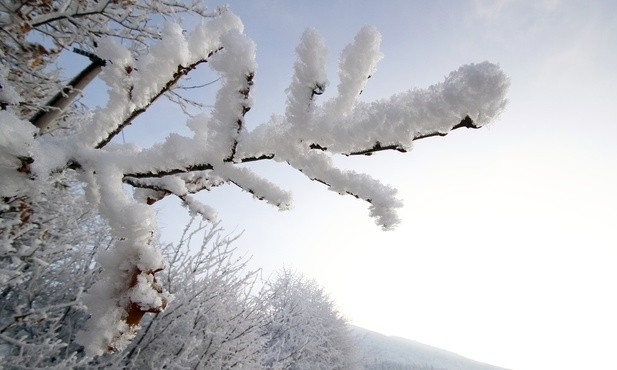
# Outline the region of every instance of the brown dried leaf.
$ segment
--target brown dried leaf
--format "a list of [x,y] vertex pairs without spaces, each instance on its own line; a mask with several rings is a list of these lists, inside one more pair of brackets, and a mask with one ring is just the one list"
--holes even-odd
[[42,54],[47,55],[49,54],[49,51],[44,47],[40,44],[36,44],[36,51]]
[[25,23],[22,23],[20,28],[22,33],[28,33],[31,29],[31,25],[29,23],[23,22]]
[[30,66],[33,67],[35,67],[43,63],[43,57],[39,55],[40,56],[38,56],[30,62]]

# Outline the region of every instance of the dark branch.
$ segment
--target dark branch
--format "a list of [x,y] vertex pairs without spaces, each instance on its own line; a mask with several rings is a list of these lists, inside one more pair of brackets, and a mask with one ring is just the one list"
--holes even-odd
[[[468,115],[463,119],[448,132],[440,132],[438,131],[426,134],[416,134],[413,139],[414,141],[417,140],[437,136],[445,136],[451,131],[460,128],[472,128],[476,129],[481,127],[476,125],[472,119]],[[396,150],[400,152],[406,152],[406,150],[401,146],[397,144],[382,146],[378,140],[373,147],[369,149],[353,152],[344,155],[350,156],[353,155],[371,155],[375,152],[386,150]],[[317,148],[318,144],[312,144],[311,148],[315,145],[315,149],[320,149]]]
[[149,172],[135,173],[127,173],[123,176],[127,177],[131,177],[139,179],[142,178],[159,178],[165,176],[172,175],[196,171],[213,170],[213,165],[206,163],[202,164],[196,164],[184,167],[185,168],[178,168],[158,170],[154,170]]
[[161,186],[153,184],[145,184],[141,182],[134,178],[128,177],[125,176],[122,181],[127,184],[132,186],[136,188],[141,188],[148,189],[164,193],[168,195],[172,193],[167,189]]
[[378,140],[375,145],[372,148],[360,151],[353,152],[345,155],[364,155],[369,156],[373,154],[375,152],[386,150],[396,150],[400,152],[405,153],[406,151],[403,147],[397,144],[388,145],[386,146],[382,146],[380,142]]
[[[165,176],[191,172],[194,171],[213,170],[213,166],[208,163],[204,163],[200,164],[195,164],[180,168],[162,169],[145,172],[126,173],[124,176],[138,179],[143,178],[159,178]],[[274,154],[266,154],[258,157],[249,157],[240,159],[237,163],[245,163],[263,160],[269,160],[274,158]],[[223,161],[229,163],[233,163],[229,158]],[[73,167],[79,168],[78,164],[73,163]]]
[[[396,150],[403,153],[406,152],[405,148],[398,144],[384,145],[377,141],[372,148],[356,151],[349,153],[342,153],[347,156],[356,155],[365,155],[369,156],[376,152],[387,150]],[[460,128],[471,128],[475,129],[479,128],[469,116],[465,116],[458,124],[452,127],[451,131]],[[413,140],[417,140],[437,136],[445,136],[450,132],[440,132],[436,131],[428,134],[417,134]],[[317,150],[326,151],[328,148],[316,143],[311,143],[309,147]]]
[[245,76],[246,80],[246,88],[238,92],[243,96],[244,100],[242,107],[241,114],[241,118],[237,120],[236,124],[237,126],[233,144],[232,145],[230,156],[225,160],[232,162],[234,159],[236,154],[238,142],[238,137],[243,127],[244,121],[244,117],[251,108],[247,103],[251,88],[253,84],[254,73],[250,72]]
[[[160,200],[170,195],[175,195],[186,203],[186,195],[189,194],[194,194],[204,190],[209,190],[213,187],[217,187],[225,182],[217,183],[212,183],[202,184],[198,186],[193,182],[186,182],[188,190],[187,194],[177,194],[170,190],[162,184],[148,183],[141,182],[139,178],[129,177],[125,176],[122,181],[126,184],[133,186],[135,188],[149,189],[158,192],[159,196],[155,198],[149,197],[147,199],[147,204],[151,205]],[[188,185],[192,185],[189,189]],[[263,200],[263,197],[258,198]],[[250,192],[254,194],[251,190]]]
[[[204,164],[195,164],[181,168],[163,169],[140,173],[127,173],[125,176],[137,178],[154,178],[183,173],[187,173],[193,171],[210,170],[214,167],[210,164],[206,163]],[[346,154],[347,156],[356,155],[365,155],[369,156],[376,152],[387,150],[396,150],[400,152],[407,152],[404,148],[397,144],[387,145],[383,146],[378,140],[375,145],[371,148]],[[269,160],[274,158],[276,154],[266,154],[256,157],[249,157],[233,160],[230,158],[225,159],[224,162],[231,163],[246,163],[264,160]],[[470,117],[466,116],[460,123],[454,126],[452,130],[460,128],[478,128]],[[436,132],[427,134],[414,136],[414,140],[437,136],[446,136],[448,133]],[[309,146],[312,149],[327,151],[326,147],[314,143]],[[356,194],[348,193],[356,198]],[[317,178],[312,180],[320,181]]]
[[107,63],[99,57],[94,58],[90,57],[92,63],[88,66],[69,82],[67,86],[59,92],[47,103],[45,108],[39,110],[29,121],[38,128],[41,133],[45,131],[61,114],[64,110],[74,99],[98,74]]
[[[315,181],[324,185],[330,188],[333,186],[331,185],[325,181],[318,178],[313,178],[309,177],[309,178],[311,181]],[[362,199],[359,195],[352,192],[348,190],[345,190],[345,193],[354,197],[357,199]],[[373,203],[371,199],[364,199],[366,201],[369,203]],[[297,169],[302,173],[304,173],[305,172],[301,169]]]
[[131,124],[134,119],[144,112],[161,96],[172,88],[177,83],[179,79],[186,75],[200,64],[208,62],[208,59],[215,53],[223,49],[221,47],[209,53],[206,59],[203,59],[187,66],[178,66],[177,70],[163,88],[153,97],[150,100],[145,106],[134,111],[105,138],[95,145],[95,149],[100,149],[106,145],[127,126]]
[[310,144],[309,147],[311,149],[317,149],[323,151],[327,151],[327,147],[324,147],[318,144],[314,143],[312,144]]
[[242,163],[255,162],[253,161],[266,160],[272,159],[276,156],[273,154],[265,154],[258,157],[249,157],[240,159],[238,162]]
[[[477,126],[473,120],[468,116],[464,116],[466,117],[458,124],[453,127],[450,131],[460,128],[468,128],[477,129],[481,127],[482,126]],[[423,135],[418,135],[414,137],[414,140],[437,136],[446,136],[449,132],[436,132],[432,133]]]
[[87,17],[92,15],[103,14],[111,1],[107,1],[103,6],[96,9],[89,10],[85,10],[82,12],[75,12],[72,14],[67,15],[65,14],[58,14],[57,16],[46,19],[42,21],[36,22],[31,24],[31,27],[34,28],[61,20],[66,19],[76,18]]
[[221,79],[220,77],[214,80],[200,85],[184,86],[179,86],[174,89],[188,90],[191,89],[196,89],[205,87],[213,84],[219,81]]
[[[166,176],[192,172],[197,171],[212,170],[213,166],[208,163],[200,163],[178,168],[172,168],[155,170],[147,172],[125,173],[123,182],[138,187],[149,188],[155,190],[166,191],[153,185],[145,185],[130,179],[160,178]],[[354,152],[346,155],[370,155],[375,152],[386,150],[397,150],[401,152],[406,152],[403,148],[398,145],[391,145],[383,146],[378,142],[371,148],[366,150]],[[228,158],[223,161],[227,163],[246,163],[264,160],[269,160],[274,158],[275,154],[266,154],[256,157],[248,157],[234,160],[235,162]],[[459,128],[479,128],[467,115],[460,123],[453,127],[453,130]],[[433,136],[445,136],[446,134],[438,132],[420,136],[416,136],[414,140],[420,139]],[[317,144],[311,144],[310,148],[324,151],[328,149]],[[330,185],[318,179],[311,179],[320,182],[330,187]],[[350,192],[346,192],[354,197],[358,197],[358,195]],[[72,168],[79,168],[78,164],[73,163]]]

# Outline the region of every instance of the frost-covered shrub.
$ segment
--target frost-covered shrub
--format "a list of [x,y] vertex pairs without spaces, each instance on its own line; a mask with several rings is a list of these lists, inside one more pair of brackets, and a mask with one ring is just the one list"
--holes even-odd
[[265,340],[260,330],[263,319],[262,301],[251,289],[257,278],[256,272],[246,270],[246,260],[237,256],[233,244],[235,237],[224,236],[217,226],[208,227],[191,223],[186,228],[179,243],[164,246],[163,251],[169,266],[161,275],[161,284],[175,297],[164,312],[145,319],[140,332],[124,354],[126,367],[142,369],[162,368],[177,369],[224,369],[239,368],[260,369],[263,355],[262,350]]
[[0,252],[0,363],[7,368],[30,368],[53,367],[65,369],[84,363],[82,347],[75,343],[75,333],[83,326],[88,316],[82,304],[83,293],[89,289],[98,277],[94,264],[95,254],[111,246],[112,240],[108,226],[86,202],[83,194],[70,179],[57,178],[53,185],[36,199],[11,198],[7,200],[5,208],[0,212],[0,238],[3,242]]
[[356,353],[356,346],[346,322],[337,311],[333,302],[319,285],[297,273],[284,269],[265,289],[266,319],[264,336],[268,338],[264,365],[269,369],[279,369],[302,370],[317,369],[328,370],[333,369],[348,370],[361,368]]
[[[112,243],[109,227],[88,208],[79,192],[65,188],[64,206],[56,212],[49,210],[48,228],[74,231],[50,236],[41,250],[62,248],[62,252],[46,256],[46,264],[39,260],[0,258],[0,265],[5,268],[17,261],[22,271],[18,278],[1,284],[0,319],[0,360],[7,369],[35,368],[80,369],[227,369],[238,368],[263,369],[357,369],[355,346],[345,322],[321,287],[298,274],[286,270],[270,282],[259,282],[257,271],[247,271],[245,258],[237,256],[233,244],[237,237],[225,236],[218,226],[206,226],[193,222],[187,225],[179,242],[160,246],[168,267],[159,277],[160,283],[174,297],[164,312],[145,318],[133,341],[122,351],[102,355],[95,358],[88,357],[75,341],[76,335],[89,318],[83,307],[83,293],[101,276],[93,261],[96,255],[107,250]],[[263,283],[264,287],[259,292],[253,287]],[[49,199],[49,205],[56,204],[57,199]],[[82,215],[78,220],[71,217],[78,214]]]

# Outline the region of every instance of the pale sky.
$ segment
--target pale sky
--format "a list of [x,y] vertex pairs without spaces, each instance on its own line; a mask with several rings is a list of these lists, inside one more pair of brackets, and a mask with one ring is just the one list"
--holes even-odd
[[[510,103],[501,117],[487,129],[455,131],[445,138],[421,139],[410,153],[380,153],[367,158],[336,158],[341,167],[368,173],[397,189],[405,205],[400,212],[402,222],[395,231],[384,232],[369,218],[367,204],[349,196],[340,196],[281,164],[256,164],[256,171],[294,193],[294,209],[282,212],[230,186],[199,196],[202,201],[217,208],[227,230],[245,231],[238,244],[241,251],[252,256],[252,266],[263,268],[266,276],[284,266],[296,269],[324,286],[351,323],[386,334],[409,338],[491,364],[517,369],[617,369],[617,296],[614,291],[617,278],[617,122],[617,1],[487,1],[262,1],[229,1],[231,10],[243,19],[247,33],[256,42],[258,68],[255,81],[255,106],[246,116],[251,127],[284,110],[285,90],[290,81],[295,48],[303,31],[310,26],[320,31],[329,49],[331,89],[335,90],[338,54],[363,25],[375,25],[383,35],[382,50],[385,56],[363,93],[363,100],[378,99],[414,87],[426,87],[441,80],[459,65],[487,60],[499,64],[511,78]],[[186,211],[167,199],[158,208],[164,237],[172,239],[186,218]],[[165,137],[163,123],[150,116],[145,131],[139,122],[125,134],[128,142],[133,134],[145,142]],[[169,130],[183,126],[184,118],[177,118]]]

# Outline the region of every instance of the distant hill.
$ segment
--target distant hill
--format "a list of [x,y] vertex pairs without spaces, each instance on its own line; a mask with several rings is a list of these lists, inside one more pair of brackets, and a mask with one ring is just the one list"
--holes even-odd
[[352,332],[358,342],[359,354],[363,365],[366,370],[505,370],[505,369],[472,360],[451,352],[403,338],[388,336],[351,325]]

